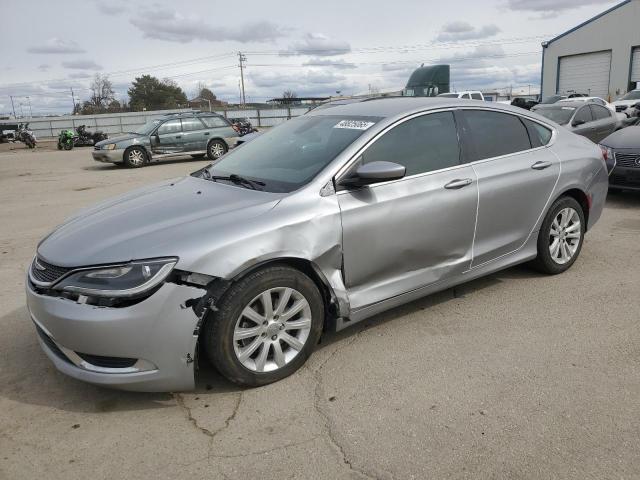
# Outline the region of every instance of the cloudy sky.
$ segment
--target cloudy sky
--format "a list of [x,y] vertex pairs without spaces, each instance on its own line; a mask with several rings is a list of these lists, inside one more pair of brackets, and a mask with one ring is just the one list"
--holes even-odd
[[95,73],[109,74],[119,99],[124,100],[132,78],[145,73],[174,79],[190,97],[195,96],[196,83],[203,82],[221,99],[238,102],[238,50],[247,56],[245,79],[247,101],[260,101],[278,96],[287,88],[302,96],[366,93],[370,88],[381,91],[402,89],[412,69],[421,64],[450,63],[453,89],[539,85],[541,41],[557,35],[617,3],[600,0],[495,0],[421,1],[339,0],[307,1],[281,0],[232,2],[211,0],[153,1],[68,0],[63,2],[31,0],[11,3],[0,21],[0,115],[11,111],[9,95],[13,95],[16,109],[26,111],[29,100],[35,114],[69,113],[72,104],[69,89],[74,88],[76,101],[88,99],[90,81]]

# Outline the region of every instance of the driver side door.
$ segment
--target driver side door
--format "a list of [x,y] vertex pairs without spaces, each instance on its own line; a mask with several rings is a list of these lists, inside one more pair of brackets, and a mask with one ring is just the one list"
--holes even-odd
[[173,119],[165,122],[158,127],[155,135],[151,137],[152,152],[155,154],[176,154],[184,151],[184,146],[181,122],[181,119]]
[[349,176],[361,164],[377,161],[391,161],[407,167],[405,177],[358,188],[341,187],[337,194],[342,219],[344,273],[352,310],[356,311],[381,301],[443,280],[462,273],[470,267],[478,200],[478,186],[473,167],[461,163],[461,153],[454,114],[451,110],[418,115],[400,122],[380,135],[365,147],[357,161],[344,175]]

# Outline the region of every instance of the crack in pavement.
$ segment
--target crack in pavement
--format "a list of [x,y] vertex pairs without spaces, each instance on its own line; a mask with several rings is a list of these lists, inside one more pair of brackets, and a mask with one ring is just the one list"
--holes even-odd
[[364,478],[377,480],[380,476],[371,474],[365,470],[353,464],[353,462],[348,456],[344,448],[337,439],[332,427],[332,421],[328,412],[322,408],[321,403],[324,391],[322,384],[322,378],[321,371],[330,360],[343,350],[353,345],[365,330],[362,330],[355,333],[350,341],[346,342],[344,346],[336,348],[315,370],[311,370],[316,383],[313,406],[316,411],[324,421],[324,429],[327,437],[330,443],[337,451],[341,458],[343,464],[353,472]]
[[228,428],[230,424],[235,418],[238,412],[242,398],[242,392],[238,392],[236,403],[231,414],[225,420],[223,426],[215,430],[210,430],[199,425],[196,418],[192,414],[191,408],[190,408],[185,404],[183,396],[179,393],[173,393],[173,396],[176,401],[177,406],[184,411],[189,422],[200,432],[212,439],[221,432]]
[[250,456],[261,455],[297,446],[305,445],[306,444],[311,443],[321,437],[319,434],[315,436],[306,440],[298,442],[294,442],[268,449],[257,451],[249,452],[241,454],[231,455],[210,455],[210,458],[228,459],[250,457]]

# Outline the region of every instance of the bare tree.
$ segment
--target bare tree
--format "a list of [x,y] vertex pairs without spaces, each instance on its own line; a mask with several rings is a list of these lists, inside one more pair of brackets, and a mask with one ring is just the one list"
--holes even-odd
[[98,111],[105,108],[115,99],[115,94],[112,83],[109,79],[108,75],[102,75],[98,73],[95,75],[90,88],[92,92],[90,102]]
[[289,89],[283,92],[282,97],[286,99],[292,99],[297,98],[297,93]]

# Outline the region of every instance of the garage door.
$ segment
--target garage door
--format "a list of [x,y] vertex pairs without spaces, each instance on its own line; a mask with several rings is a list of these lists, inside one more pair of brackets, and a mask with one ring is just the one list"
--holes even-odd
[[633,49],[632,57],[631,76],[631,82],[640,82],[640,46]]
[[609,80],[611,60],[611,51],[600,52],[560,57],[559,62],[558,93],[565,94],[574,92],[579,93],[585,93],[593,96],[597,96],[607,99],[609,92]]

